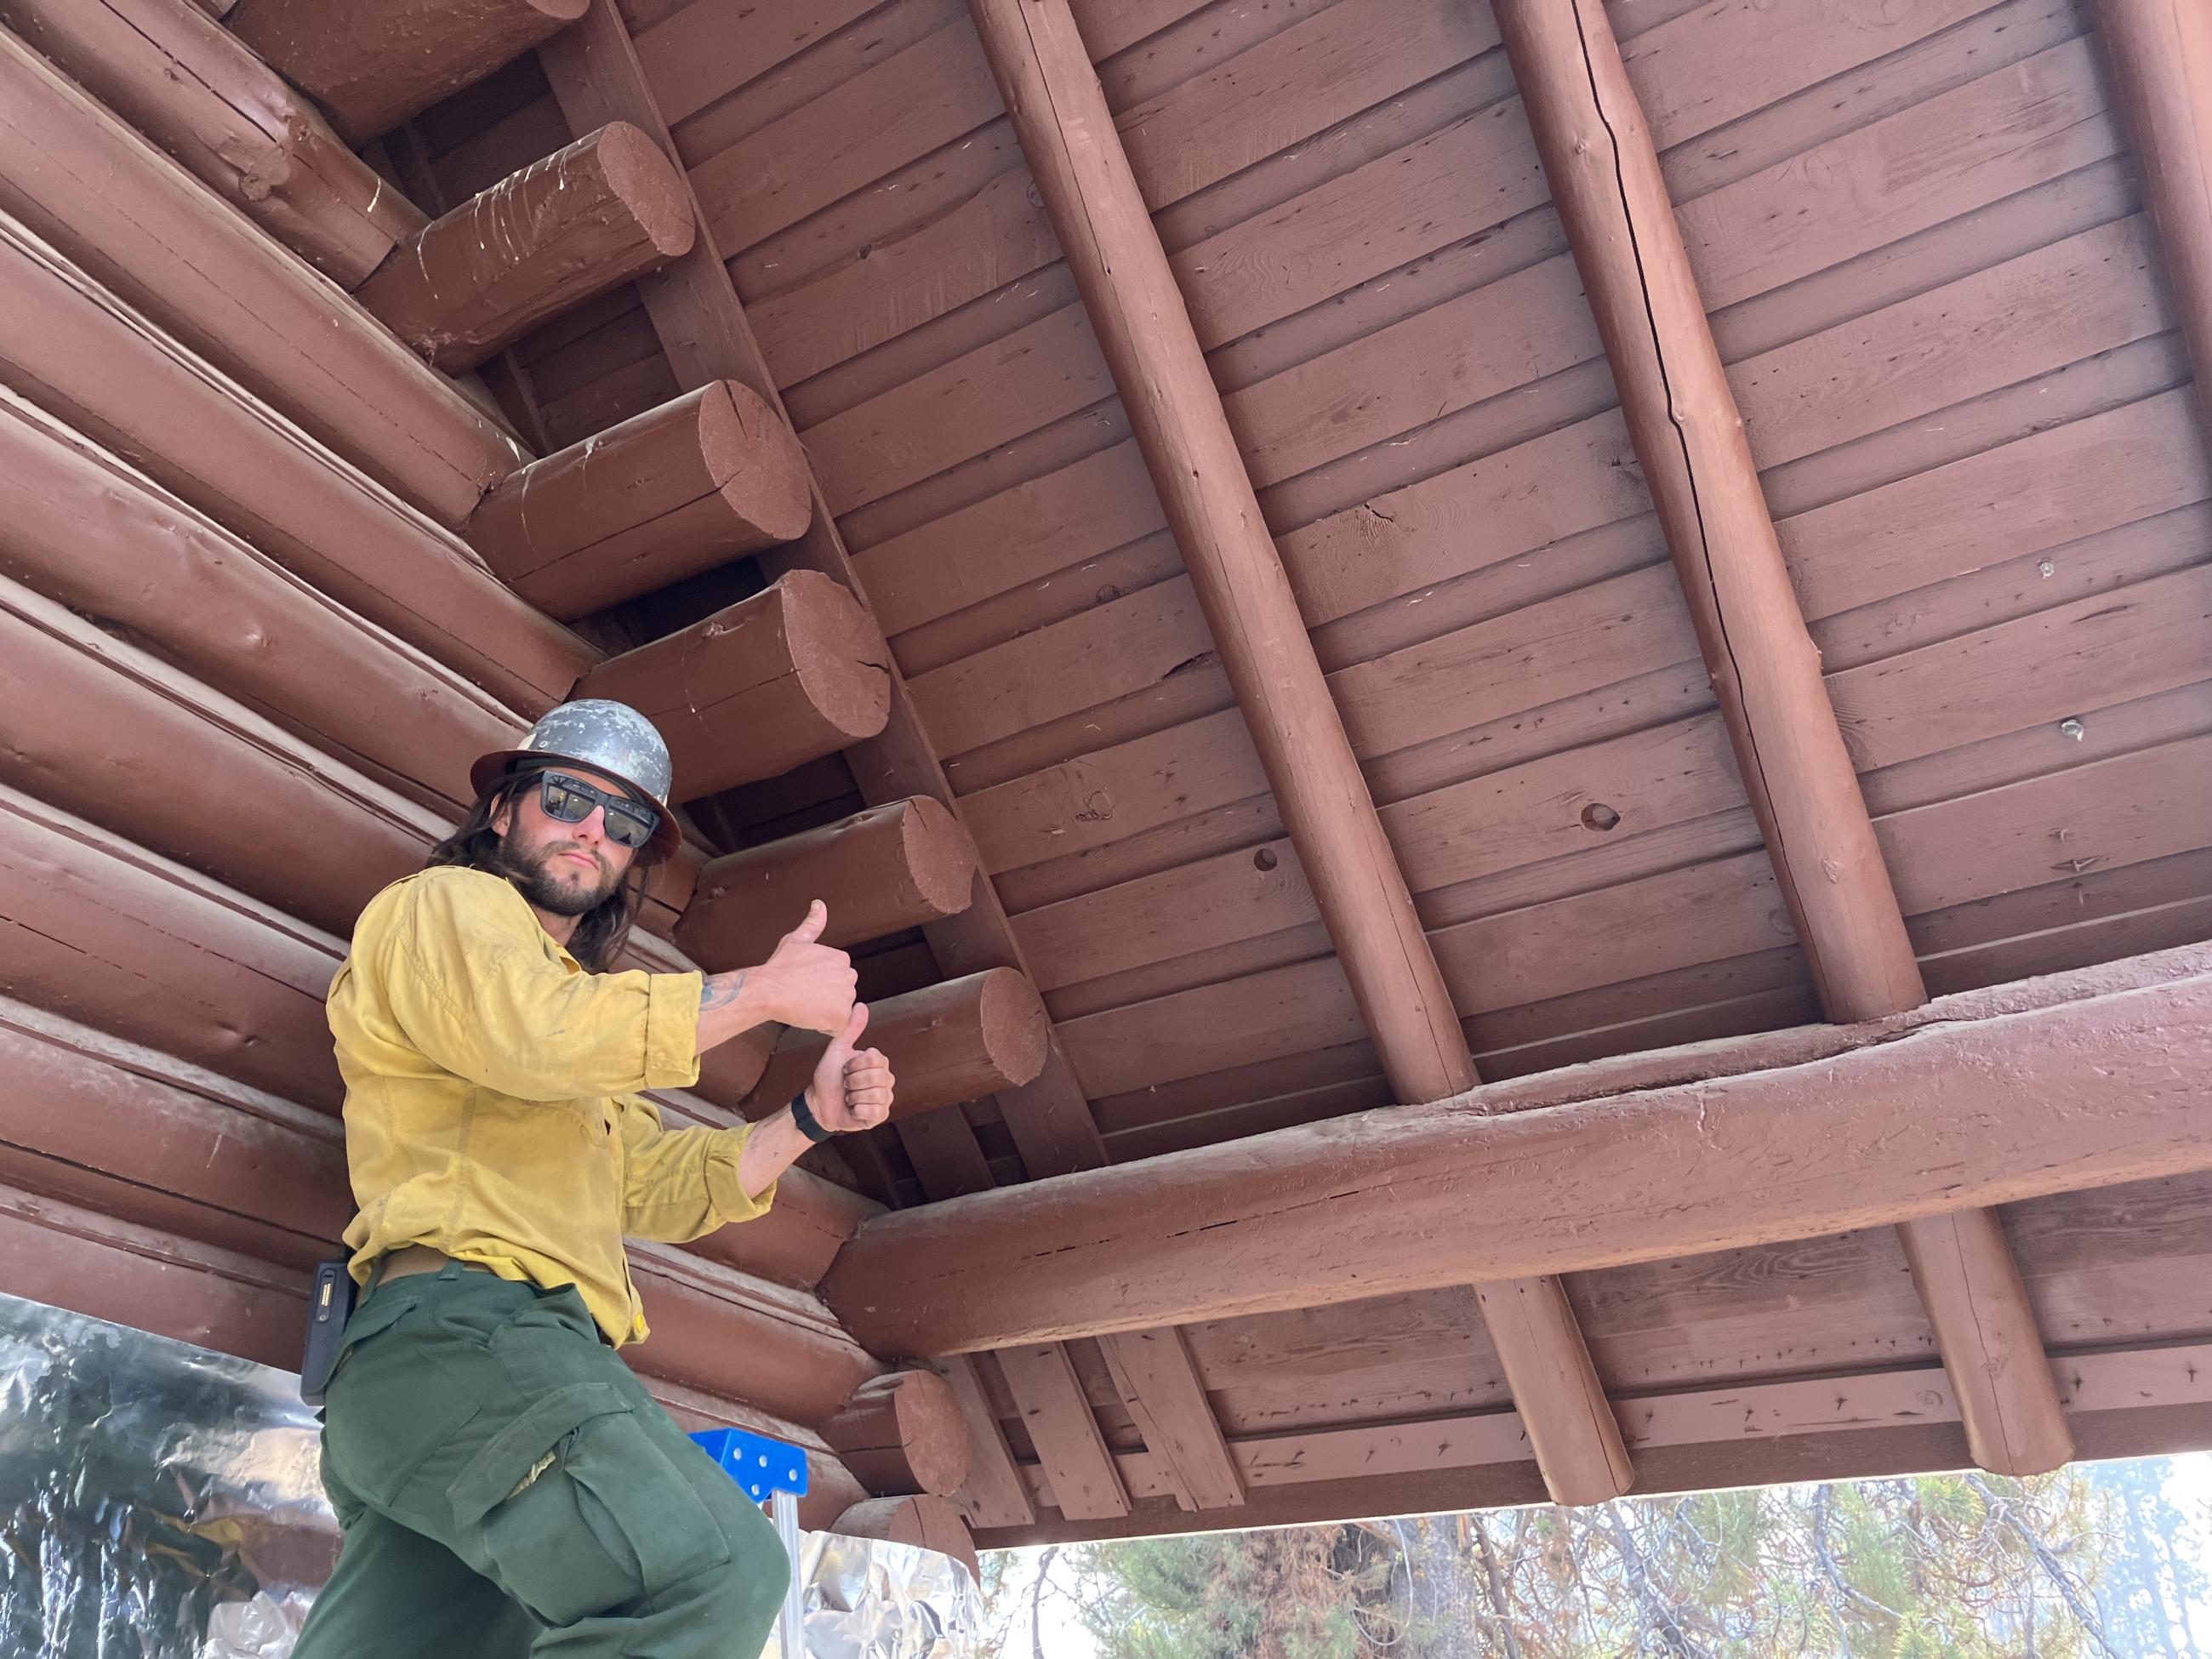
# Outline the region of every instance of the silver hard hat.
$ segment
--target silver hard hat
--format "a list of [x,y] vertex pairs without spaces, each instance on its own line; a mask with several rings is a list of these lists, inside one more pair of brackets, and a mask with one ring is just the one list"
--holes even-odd
[[469,781],[479,797],[520,763],[565,761],[617,780],[659,810],[659,823],[640,857],[649,862],[670,857],[680,842],[681,832],[669,808],[673,771],[665,741],[646,716],[625,704],[605,699],[581,699],[559,705],[538,720],[517,749],[492,751],[479,757],[472,765]]

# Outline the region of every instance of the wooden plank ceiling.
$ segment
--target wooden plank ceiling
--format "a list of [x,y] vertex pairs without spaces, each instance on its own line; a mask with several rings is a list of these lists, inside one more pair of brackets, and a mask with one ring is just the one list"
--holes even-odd
[[[1074,12],[1346,725],[1486,1077],[1820,1018],[1489,8],[1458,0],[1073,0]],[[1914,0],[1891,7],[1615,0],[1608,9],[1915,951],[1936,994],[2212,937],[2212,473],[2185,345],[2086,0]],[[1119,1163],[1391,1101],[963,0],[628,0],[622,18],[859,580],[908,681],[921,755],[941,762],[1105,1149]],[[954,1380],[997,1418],[1018,1468],[971,1507],[988,1542],[1170,1525],[1179,1513],[1292,1515],[1534,1496],[1503,1377],[1469,1291],[1443,1291],[1187,1327],[1166,1350],[1106,1353],[1092,1340],[977,1361]],[[1845,1401],[1747,1455],[1716,1434],[1670,1455],[1623,1401],[1875,1371],[1926,1385],[1935,1347],[1896,1237],[1885,1231],[1571,1277],[1568,1295],[1650,1485],[1960,1462],[1955,1409],[1907,1428],[1847,1431]],[[2060,1358],[2212,1339],[2212,1182],[2180,1180],[2009,1206],[2003,1218],[2045,1343]],[[588,435],[696,384],[627,289],[520,342],[511,360],[552,445]],[[526,59],[415,124],[422,161],[454,199],[565,143],[571,131],[536,60]],[[1358,1464],[1326,1437],[1425,1419],[1509,1425],[1482,1474],[1328,1486]],[[757,841],[854,810],[854,773],[836,757],[702,807],[708,829]],[[895,1203],[947,1191],[943,1131],[880,1134],[860,1170]],[[990,1182],[1057,1173],[988,1101],[964,1109]],[[1305,1496],[1260,1508],[1265,1456],[1224,1459],[1220,1435],[1312,1460]],[[910,937],[869,958],[876,994],[934,978],[927,945]],[[648,633],[700,609],[676,593],[601,623]],[[2085,1453],[2139,1443],[2090,1427]]]

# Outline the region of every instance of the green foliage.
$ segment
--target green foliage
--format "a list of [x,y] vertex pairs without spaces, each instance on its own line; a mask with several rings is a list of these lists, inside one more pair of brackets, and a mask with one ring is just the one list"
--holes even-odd
[[[1586,1656],[1711,1659],[2197,1659],[2188,1615],[2208,1612],[2212,1504],[2176,1504],[2161,1461],[2079,1466],[2026,1481],[1975,1474],[1632,1499],[1582,1510],[1538,1510],[1141,1540],[1068,1552],[1061,1561],[1103,1659],[1582,1659]],[[1030,1659],[1030,1647],[1014,1643],[1002,1651]]]

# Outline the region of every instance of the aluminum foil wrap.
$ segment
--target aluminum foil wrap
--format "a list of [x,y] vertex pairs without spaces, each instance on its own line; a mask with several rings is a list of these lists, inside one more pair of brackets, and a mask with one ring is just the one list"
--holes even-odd
[[[318,1426],[289,1374],[0,1293],[0,1656],[16,1659],[287,1659],[315,1591],[336,1559],[339,1534],[318,1479]],[[805,1650],[811,1659],[971,1659],[981,1620],[976,1587],[965,1565],[930,1550],[830,1534],[803,1534]]]

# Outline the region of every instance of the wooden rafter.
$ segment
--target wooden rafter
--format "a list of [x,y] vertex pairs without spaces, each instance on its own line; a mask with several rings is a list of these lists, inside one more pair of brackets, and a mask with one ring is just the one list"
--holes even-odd
[[[738,380],[788,417],[736,289],[687,178],[698,234],[691,251],[639,283],[647,311],[679,384],[690,387],[720,380]],[[580,22],[540,49],[539,58],[571,129],[581,132],[617,119],[637,125],[674,157],[674,143],[645,77],[629,32],[611,0],[594,0]],[[1027,1168],[1036,1176],[1062,1175],[1103,1165],[1107,1158],[1088,1103],[1056,1038],[1048,1031],[1046,1064],[1032,1081],[1000,1091],[1000,1108]],[[880,735],[845,750],[861,793],[872,805],[927,794],[958,817],[958,807],[896,664],[885,651],[890,714]],[[930,1198],[988,1191],[995,1182],[970,1126],[958,1110],[946,1109],[893,1125]],[[933,953],[948,978],[1025,963],[993,884],[979,878],[974,902],[961,913],[923,927]],[[802,539],[762,556],[770,573],[803,568],[834,577],[858,597],[865,594],[836,523],[810,467],[812,521]],[[1080,1389],[1056,1391],[1037,1408],[1053,1419],[1046,1436],[1056,1444],[1082,1445],[1099,1432]],[[990,1448],[1004,1444],[994,1433],[975,1437],[983,1448],[985,1489],[969,1492],[969,1502],[1006,1505]],[[1095,1482],[1094,1514],[1126,1513],[1127,1498],[1111,1478]]]
[[1605,1061],[1496,1085],[1431,1106],[1390,1108],[872,1218],[861,1225],[823,1283],[826,1297],[866,1344],[886,1354],[939,1354],[1304,1308],[1496,1278],[1588,1270],[1863,1229],[1948,1210],[2212,1170],[2212,946],[2193,945],[2070,973],[1957,994],[1881,1022],[1820,1026]]
[[[1639,1491],[1655,1492],[1796,1480],[1840,1480],[1957,1467],[1966,1455],[1958,1404],[1941,1367],[1918,1364],[1906,1369],[1621,1397],[1615,1404],[1638,1462]],[[1249,1489],[1247,1524],[1280,1525],[1401,1510],[1460,1510],[1528,1503],[1540,1495],[1514,1412],[1495,1411],[1401,1425],[1381,1424],[1256,1435],[1234,1443],[1234,1458]],[[2087,1456],[2144,1456],[2196,1449],[2212,1428],[2212,1344],[2106,1351],[2052,1361],[2054,1379]],[[1136,1504],[1123,1521],[982,1526],[977,1538],[983,1547],[1159,1534],[1219,1526],[1219,1517],[1180,1511],[1170,1475],[1151,1452],[1116,1454],[1115,1463]]]
[[[1837,1021],[1863,1020],[1917,1006],[1927,996],[1909,936],[1778,542],[1660,169],[1658,155],[1601,0],[1496,0],[1495,15],[1689,608],[1746,789],[1826,1012]],[[1938,1343],[1955,1383],[1977,1462],[2014,1474],[2056,1468],[2073,1453],[2028,1302],[1996,1218],[1984,1212],[1908,1224],[1903,1242]]]
[[2201,417],[2212,434],[2212,12],[2198,0],[2096,0],[2095,15],[2139,166],[2194,372]]
[[[1477,1074],[1451,999],[1328,687],[1188,311],[1066,0],[971,0],[970,9],[1012,121],[1097,337],[1279,808],[1366,1027],[1401,1101],[1431,1101],[1472,1086]],[[1486,1310],[1512,1310],[1491,1332],[1555,1498],[1579,1504],[1622,1493],[1632,1478],[1626,1452],[1561,1285],[1543,1280],[1481,1290]]]

